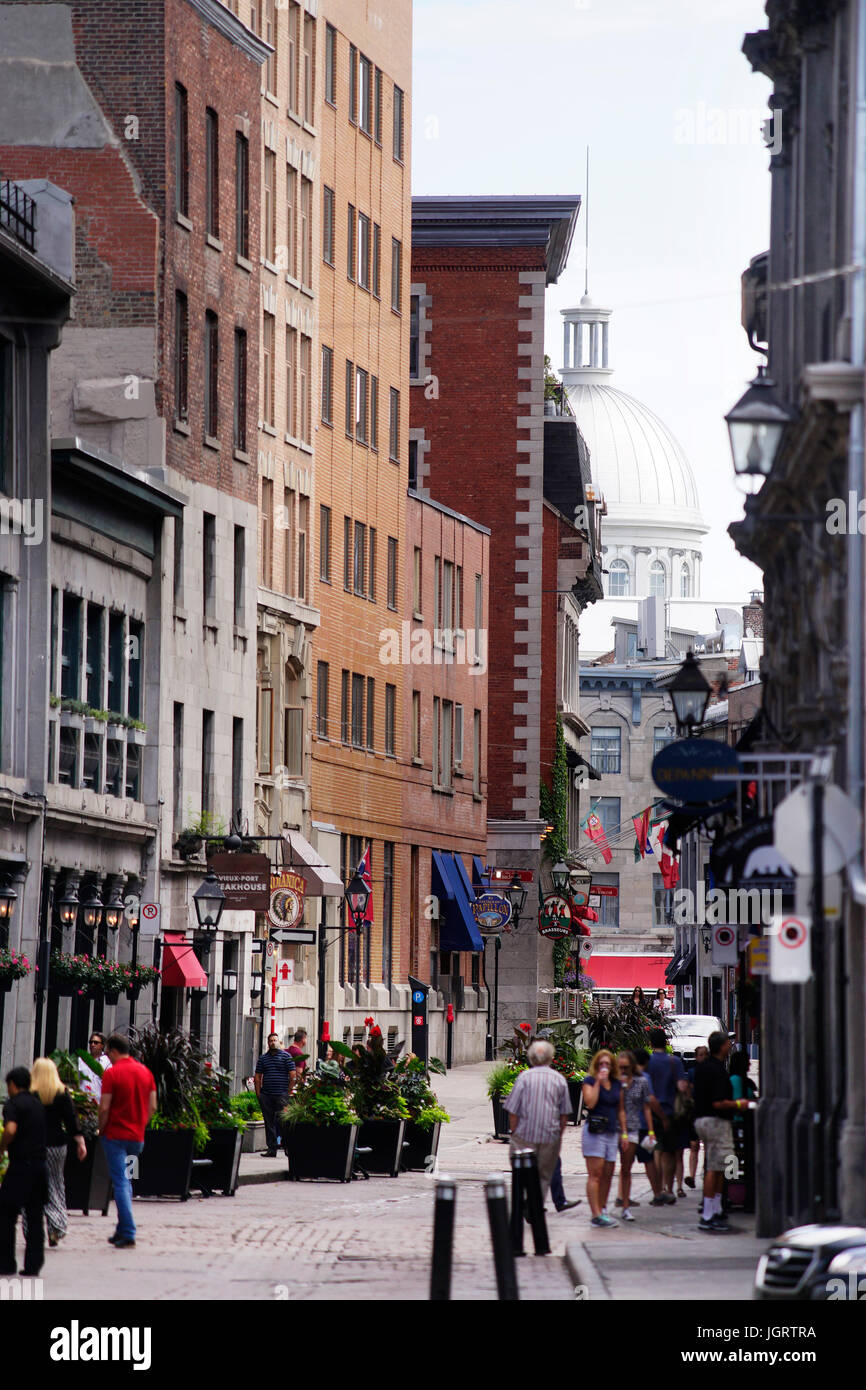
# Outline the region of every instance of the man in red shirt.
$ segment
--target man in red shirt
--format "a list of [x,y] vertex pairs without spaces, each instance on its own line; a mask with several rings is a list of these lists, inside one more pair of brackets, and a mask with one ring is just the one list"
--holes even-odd
[[289,1046],[288,1051],[295,1061],[296,1081],[303,1079],[306,1066],[305,1058],[307,1054],[307,1030],[300,1028],[293,1034],[293,1043]]
[[136,1228],[133,1220],[131,1178],[135,1170],[135,1160],[143,1149],[145,1128],[157,1109],[156,1084],[150,1071],[130,1056],[128,1039],[115,1032],[108,1040],[107,1049],[112,1065],[102,1078],[102,1091],[99,1107],[99,1130],[113,1185],[118,1217],[117,1229],[108,1242],[118,1248],[135,1247]]

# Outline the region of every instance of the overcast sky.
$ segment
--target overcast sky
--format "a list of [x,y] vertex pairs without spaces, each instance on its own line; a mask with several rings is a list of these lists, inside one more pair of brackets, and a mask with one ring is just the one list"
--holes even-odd
[[[771,86],[739,52],[744,33],[767,26],[759,0],[460,0],[414,0],[413,191],[418,194],[564,194],[585,192],[585,146],[590,145],[590,295],[613,310],[611,356],[615,384],[657,412],[682,444],[692,464],[710,534],[705,538],[702,598],[740,600],[761,584],[760,573],[736,553],[724,528],[742,514],[742,495],[735,486],[723,415],[742,393],[761,359],[749,348],[740,325],[740,274],[753,256],[767,247],[769,234],[769,157],[759,134]],[[561,309],[578,302],[584,290],[583,211],[566,272],[548,292],[546,347],[557,369],[562,365]]]

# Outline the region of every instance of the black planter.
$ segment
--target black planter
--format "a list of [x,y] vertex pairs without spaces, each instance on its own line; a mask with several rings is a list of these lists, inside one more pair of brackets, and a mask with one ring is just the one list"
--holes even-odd
[[125,990],[126,997],[131,1001],[136,1001],[139,997],[141,992],[142,986],[137,984],[130,987]]
[[351,1181],[355,1147],[358,1131],[358,1126],[336,1125],[321,1126],[302,1124],[283,1126],[283,1146],[287,1154],[290,1180],[322,1178],[343,1182]]
[[198,1157],[210,1161],[211,1167],[202,1170],[202,1176],[200,1180],[194,1175],[191,1186],[195,1189],[205,1188],[222,1192],[226,1195],[234,1196],[238,1183],[238,1173],[242,1144],[242,1132],[233,1128],[215,1128],[210,1131],[208,1143],[204,1150]]
[[192,1130],[159,1130],[146,1132],[143,1151],[138,1160],[138,1177],[132,1180],[134,1196],[177,1196],[183,1201],[188,1199],[191,1185],[194,1150],[194,1134]]
[[437,1122],[428,1128],[422,1127],[410,1120],[406,1125],[405,1139],[408,1145],[402,1149],[402,1166],[405,1171],[427,1171],[429,1158],[436,1155],[438,1149],[442,1122]]
[[572,1109],[571,1123],[577,1126],[582,1093],[582,1081],[578,1079],[567,1079],[567,1082]]
[[78,988],[77,982],[69,979],[51,979],[51,985],[59,997],[71,997],[77,992]]
[[14,982],[13,976],[5,975],[0,977],[0,993],[5,993],[11,991],[12,985]]
[[510,1137],[509,1113],[504,1108],[502,1104],[502,1098],[495,1095],[492,1099],[494,1129],[495,1137],[499,1139],[506,1139]]
[[105,990],[103,996],[105,1005],[116,1005],[119,1000],[119,990]]
[[70,1142],[64,1169],[64,1178],[67,1209],[88,1215],[91,1209],[106,1213],[111,1195],[110,1177],[104,1151],[98,1139],[88,1137],[86,1141],[87,1153],[84,1161],[78,1161],[76,1144]]
[[368,1153],[359,1152],[358,1158],[359,1166],[369,1173],[397,1177],[400,1170],[403,1140],[405,1136],[406,1122],[402,1120],[373,1120],[362,1123],[358,1138],[358,1150],[369,1149]]

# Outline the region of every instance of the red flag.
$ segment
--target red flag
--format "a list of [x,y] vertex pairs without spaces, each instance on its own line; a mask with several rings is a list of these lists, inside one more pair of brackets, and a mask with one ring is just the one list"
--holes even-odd
[[599,845],[605,863],[610,864],[612,856],[600,818],[595,811],[590,811],[583,823],[584,831],[590,840]]
[[363,920],[367,923],[373,923],[373,901],[371,867],[371,849],[369,843],[356,871],[363,880],[369,891],[369,895]]
[[637,816],[632,817],[636,835],[636,841],[634,854],[636,863],[649,853],[652,854],[652,848],[649,842],[650,814],[650,808],[648,807]]
[[667,822],[660,822],[656,829],[656,834],[663,886],[667,891],[675,888],[679,880],[679,870],[678,863],[664,846],[664,838],[667,828]]

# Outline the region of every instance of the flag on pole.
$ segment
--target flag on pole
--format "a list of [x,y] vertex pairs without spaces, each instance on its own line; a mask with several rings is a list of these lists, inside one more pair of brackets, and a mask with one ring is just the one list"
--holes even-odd
[[373,901],[371,867],[371,851],[369,843],[356,870],[357,874],[362,878],[369,892],[367,904],[363,920],[367,923],[373,923]]
[[649,839],[650,817],[651,808],[647,807],[639,815],[632,817],[636,835],[634,850],[634,862],[639,862],[648,854],[653,855],[652,845]]
[[664,846],[664,839],[668,825],[667,819],[658,822],[655,828],[655,834],[658,847],[658,854],[663,885],[666,890],[671,890],[675,888],[679,880],[679,870],[678,863]]
[[612,855],[607,840],[602,823],[598,815],[594,810],[590,811],[581,825],[589,839],[599,846],[604,862],[608,865],[612,859]]

